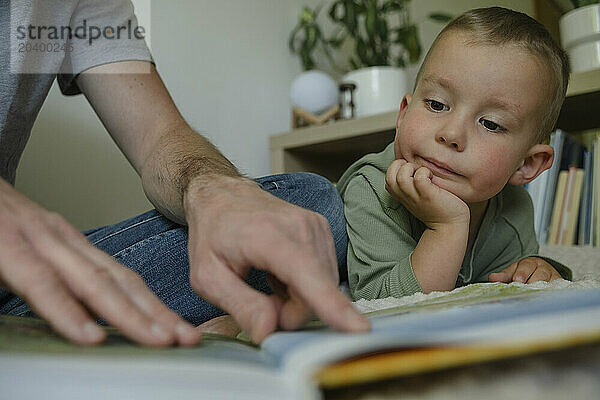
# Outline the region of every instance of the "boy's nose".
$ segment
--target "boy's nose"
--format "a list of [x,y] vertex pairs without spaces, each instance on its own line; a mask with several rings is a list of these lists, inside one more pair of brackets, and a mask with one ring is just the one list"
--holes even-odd
[[439,134],[436,139],[438,143],[446,145],[459,152],[465,151],[464,150],[464,146],[463,141],[459,138],[455,136],[447,134]]

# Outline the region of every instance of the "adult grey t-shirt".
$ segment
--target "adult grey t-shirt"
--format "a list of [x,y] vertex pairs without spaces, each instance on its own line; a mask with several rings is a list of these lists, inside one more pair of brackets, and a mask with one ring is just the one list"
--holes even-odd
[[111,62],[138,60],[152,62],[152,58],[144,39],[143,27],[138,27],[131,0],[0,0],[0,177],[14,185],[17,166],[35,120],[54,80],[57,78],[63,95],[75,95],[81,93],[75,82],[77,75],[90,68]]

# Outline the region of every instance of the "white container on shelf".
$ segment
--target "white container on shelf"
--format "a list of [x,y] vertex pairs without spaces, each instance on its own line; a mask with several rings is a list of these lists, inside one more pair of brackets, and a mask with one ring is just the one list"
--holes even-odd
[[354,92],[355,116],[360,117],[398,110],[403,97],[407,92],[407,79],[405,70],[396,67],[386,66],[380,67],[372,67],[364,68],[349,72],[342,79],[342,83],[353,83],[357,86]]
[[569,55],[572,72],[577,73],[596,69],[600,69],[600,4],[594,4],[587,6],[575,9],[562,16],[559,22],[561,41],[563,47]]
[[290,91],[291,102],[294,107],[299,107],[313,114],[319,114],[338,103],[338,85],[334,79],[324,72],[316,70],[309,70],[298,76],[292,83]]

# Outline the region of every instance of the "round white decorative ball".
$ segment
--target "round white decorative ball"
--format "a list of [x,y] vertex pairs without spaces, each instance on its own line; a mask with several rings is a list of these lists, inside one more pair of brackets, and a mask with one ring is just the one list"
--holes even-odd
[[301,108],[314,114],[318,114],[337,104],[338,100],[338,85],[335,80],[325,73],[317,70],[312,70],[304,72],[293,81],[290,94],[292,105]]

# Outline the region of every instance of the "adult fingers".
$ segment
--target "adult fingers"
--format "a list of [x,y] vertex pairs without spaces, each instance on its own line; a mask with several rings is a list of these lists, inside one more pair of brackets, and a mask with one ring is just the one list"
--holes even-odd
[[[34,250],[23,245],[21,248],[5,249],[0,260],[2,275],[2,281],[17,295],[26,301],[35,313],[46,320],[59,333],[75,343],[88,345],[100,343],[106,336],[104,330],[100,328],[59,278],[47,261],[38,256]],[[35,284],[31,283],[33,278]]]
[[218,334],[226,336],[235,338],[241,331],[239,326],[232,317],[231,315],[224,315],[212,319],[200,325],[195,329],[203,333],[209,333]]
[[225,265],[226,261],[218,258],[213,254],[204,252],[202,257],[198,258],[197,263],[198,267],[194,268],[190,277],[192,286],[203,297],[232,315],[239,325],[249,334],[253,341],[260,343],[266,336],[277,328],[278,322],[278,308],[273,296],[268,296],[255,290],[249,286],[235,273]]
[[279,316],[279,326],[285,330],[292,330],[300,327],[310,320],[313,314],[307,304],[291,289],[289,289],[290,294],[283,302]]
[[[272,272],[294,295],[294,301],[288,305],[284,305],[281,318],[286,319],[283,315],[288,310],[297,310],[298,306],[294,302],[300,302],[312,310],[324,321],[336,329],[344,331],[364,331],[369,329],[369,321],[355,309],[345,295],[340,292],[337,287],[337,276],[332,276],[329,268],[321,264],[328,260],[314,253],[309,246],[282,239],[279,235],[268,234],[260,236],[256,235],[248,242],[246,250],[251,258],[260,263],[261,268]],[[267,244],[270,251],[264,251]],[[300,237],[308,235],[304,233]],[[297,228],[302,231],[302,227]]]
[[177,342],[181,345],[192,345],[198,343],[201,338],[201,333],[171,310],[152,293],[138,274],[131,270],[117,263],[107,254],[93,247],[84,236],[82,241],[78,240],[74,242],[81,252],[95,261],[97,265],[103,265],[112,266],[107,269],[110,274],[116,283],[138,308],[157,323],[159,324],[161,328],[176,336]]
[[48,230],[40,233],[36,241],[36,246],[41,254],[53,265],[54,269],[65,283],[71,293],[91,311],[105,319],[132,339],[143,344],[157,346],[172,344],[175,339],[174,334],[140,309],[114,278],[111,269],[122,268],[119,264],[108,256],[101,262],[96,252],[101,251],[90,246],[86,247],[74,246],[63,241]]
[[138,274],[122,266],[119,271],[113,273],[114,279],[139,309],[159,324],[161,328],[176,336],[178,344],[186,346],[197,344],[201,339],[201,333],[191,325],[170,309],[151,292]]

